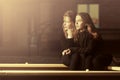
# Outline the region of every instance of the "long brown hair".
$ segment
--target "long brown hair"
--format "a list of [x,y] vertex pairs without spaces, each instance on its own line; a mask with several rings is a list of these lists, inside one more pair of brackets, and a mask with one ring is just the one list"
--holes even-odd
[[89,14],[84,12],[76,14],[79,15],[80,15],[85,25],[86,26],[90,26],[92,28],[92,32],[96,32],[97,30],[95,27],[93,22]]
[[[69,10],[65,12],[63,16],[64,17],[66,17],[67,16],[68,18],[69,16],[72,22],[73,23],[71,29],[72,27],[74,33],[75,28],[75,24],[74,26],[75,20],[75,13],[71,10]],[[63,24],[62,26],[65,37],[67,37],[67,34],[66,29],[65,31]]]
[[[95,37],[98,36],[98,32],[94,25],[94,24],[89,14],[84,12],[76,14],[80,16],[81,16],[83,22],[82,27],[83,25],[85,29],[86,27],[86,29],[89,33],[93,35],[93,38],[97,38]],[[79,31],[75,31],[74,37],[75,39],[74,38],[75,42],[77,39],[77,35]],[[88,27],[92,28],[90,29],[92,30],[88,30]],[[96,33],[95,35],[93,34]]]

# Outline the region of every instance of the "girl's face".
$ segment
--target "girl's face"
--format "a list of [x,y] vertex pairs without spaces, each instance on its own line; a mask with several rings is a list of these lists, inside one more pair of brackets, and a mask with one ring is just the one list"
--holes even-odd
[[72,22],[70,17],[66,16],[64,16],[63,19],[63,26],[65,30],[71,29],[72,27]]
[[75,25],[77,30],[83,30],[84,28],[83,29],[84,25],[83,27],[83,21],[80,15],[77,15],[75,21]]

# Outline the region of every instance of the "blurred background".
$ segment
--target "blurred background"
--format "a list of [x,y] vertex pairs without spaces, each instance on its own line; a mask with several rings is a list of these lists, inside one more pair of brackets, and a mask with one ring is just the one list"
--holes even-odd
[[102,36],[105,41],[104,51],[103,52],[119,57],[120,52],[119,48],[120,42],[120,2],[119,0],[0,0],[0,63],[26,63],[24,62],[33,63],[61,63],[61,55],[60,40],[61,42],[63,32],[62,31],[62,21],[63,15],[66,10],[72,10],[76,12],[88,12],[91,16],[96,27],[100,32]]

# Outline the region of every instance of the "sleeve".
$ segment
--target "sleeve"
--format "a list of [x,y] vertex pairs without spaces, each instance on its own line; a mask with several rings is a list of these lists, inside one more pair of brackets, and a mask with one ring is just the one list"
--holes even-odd
[[71,39],[65,39],[61,41],[61,47],[62,51],[69,48],[74,46],[74,41],[71,37]]
[[95,46],[95,42],[93,38],[90,38],[88,41],[88,43],[86,47],[85,48],[81,48],[80,50],[81,54],[89,55],[90,54],[94,54],[93,51]]
[[83,48],[79,47],[72,47],[70,48],[72,53],[76,53],[88,55],[88,54],[92,54],[91,51],[92,53],[94,46],[95,48],[95,43],[93,38],[91,37],[89,37],[86,41],[87,46]]

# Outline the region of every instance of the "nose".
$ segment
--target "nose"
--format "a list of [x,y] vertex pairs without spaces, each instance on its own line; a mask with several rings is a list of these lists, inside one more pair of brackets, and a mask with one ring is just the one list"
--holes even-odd
[[75,22],[75,25],[78,25],[78,22]]
[[78,24],[77,20],[75,23],[76,24]]
[[63,23],[63,26],[67,25],[65,24],[67,23]]

